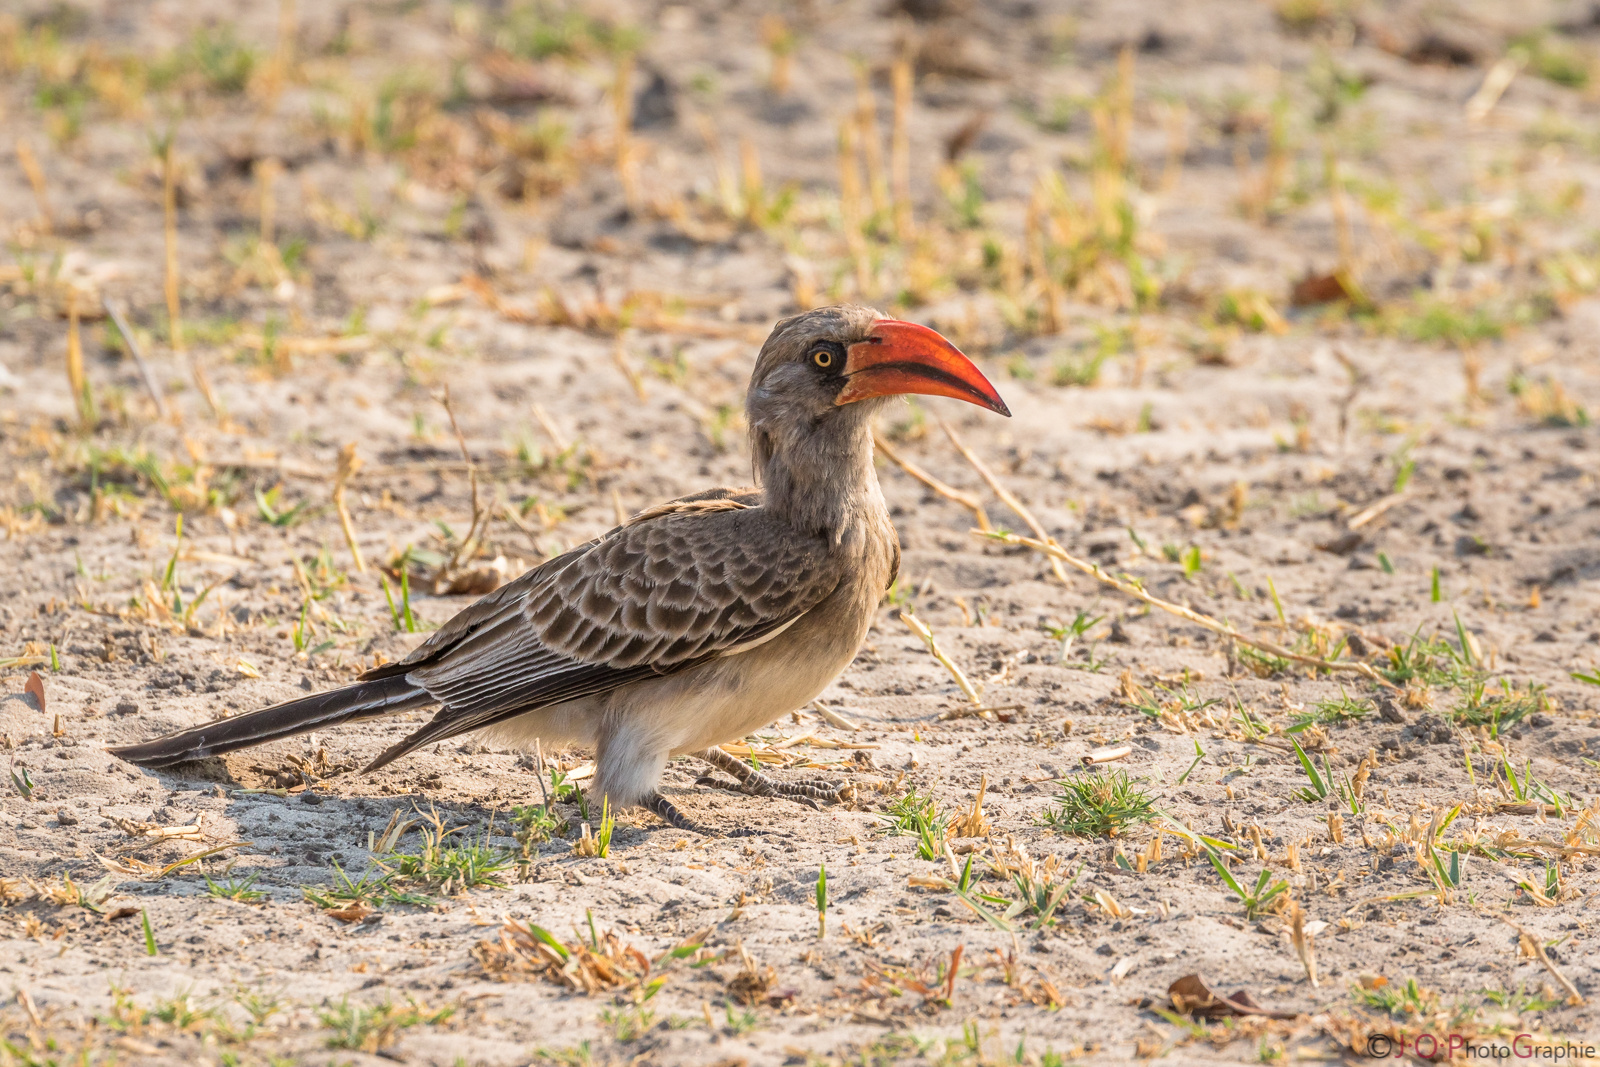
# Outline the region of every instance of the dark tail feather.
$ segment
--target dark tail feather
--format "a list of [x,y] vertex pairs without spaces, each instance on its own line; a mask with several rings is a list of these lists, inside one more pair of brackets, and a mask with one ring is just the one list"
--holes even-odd
[[195,760],[335,725],[424,707],[436,702],[425,690],[410,683],[401,675],[357,683],[343,688],[295,699],[249,713],[209,723],[137,745],[111,748],[110,753],[128,762],[151,767],[162,767],[183,761]]

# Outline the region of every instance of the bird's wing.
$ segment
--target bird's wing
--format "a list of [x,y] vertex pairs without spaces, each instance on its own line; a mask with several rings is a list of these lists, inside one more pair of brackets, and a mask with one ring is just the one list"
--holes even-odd
[[533,709],[603,692],[639,679],[673,673],[718,655],[735,653],[789,625],[831,593],[844,577],[844,569],[823,538],[799,535],[762,508],[730,497],[715,501],[691,500],[626,523],[589,545],[554,560],[465,611],[412,655],[406,677],[445,705],[431,723],[379,757],[376,767],[418,746],[489,725]]
[[406,674],[418,668],[436,663],[475,633],[516,618],[530,596],[548,584],[569,565],[624,529],[671,514],[696,514],[753,507],[760,505],[760,490],[748,487],[739,489],[717,488],[659,504],[630,518],[604,535],[550,559],[469,605],[450,619],[403,659],[371,669],[360,676],[363,681]]

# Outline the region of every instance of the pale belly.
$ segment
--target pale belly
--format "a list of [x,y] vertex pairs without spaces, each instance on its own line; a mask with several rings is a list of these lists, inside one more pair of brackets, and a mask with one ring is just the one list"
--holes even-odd
[[779,639],[738,655],[721,658],[672,676],[630,684],[612,692],[531,711],[489,729],[488,735],[503,745],[531,749],[536,739],[548,746],[571,744],[594,747],[604,730],[622,727],[655,737],[656,745],[673,755],[693,752],[747,736],[815,699],[854,657],[857,642],[835,642],[832,648],[805,641],[787,641]]

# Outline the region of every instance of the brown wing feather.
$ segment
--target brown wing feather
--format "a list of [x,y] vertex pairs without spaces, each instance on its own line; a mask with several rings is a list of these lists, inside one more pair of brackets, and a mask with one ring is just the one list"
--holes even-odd
[[844,570],[822,538],[799,535],[761,507],[735,499],[706,500],[701,495],[614,529],[596,541],[556,559],[469,608],[407,658],[406,677],[445,705],[431,723],[379,758],[381,764],[417,746],[482,727],[539,707],[605,691],[638,679],[675,672],[774,631],[811,609],[838,586]]

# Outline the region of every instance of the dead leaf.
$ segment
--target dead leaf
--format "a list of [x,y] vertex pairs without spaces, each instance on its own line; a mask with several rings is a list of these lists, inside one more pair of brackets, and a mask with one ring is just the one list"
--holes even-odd
[[374,910],[364,902],[357,901],[341,909],[325,909],[323,913],[327,916],[345,923],[354,923],[362,921]]
[[1247,990],[1239,990],[1226,998],[1217,996],[1197,974],[1191,974],[1178,979],[1169,986],[1168,995],[1179,1014],[1194,1014],[1212,1018],[1228,1016],[1257,1016],[1282,1020],[1296,1018],[1298,1013],[1290,1011],[1276,1011],[1262,1007]]
[[46,709],[46,700],[42,678],[37,671],[32,671],[25,686],[25,692],[34,696],[37,706],[37,710],[43,713]]
[[1290,304],[1295,307],[1300,307],[1355,299],[1339,273],[1320,275],[1307,275],[1295,283],[1291,291]]

